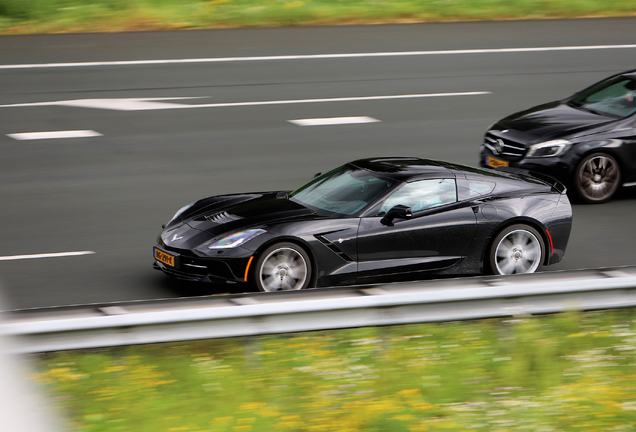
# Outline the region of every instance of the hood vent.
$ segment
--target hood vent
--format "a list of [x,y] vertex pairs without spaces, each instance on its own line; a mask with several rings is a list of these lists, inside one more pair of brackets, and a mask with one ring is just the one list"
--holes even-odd
[[225,211],[214,213],[209,215],[205,215],[204,218],[209,221],[219,224],[222,224],[242,219],[242,217],[235,215],[230,214]]

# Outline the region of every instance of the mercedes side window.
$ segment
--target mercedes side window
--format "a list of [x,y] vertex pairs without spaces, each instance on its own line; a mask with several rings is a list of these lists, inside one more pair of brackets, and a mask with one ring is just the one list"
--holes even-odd
[[392,208],[397,205],[403,205],[409,207],[412,212],[416,212],[447,204],[453,203],[457,201],[457,197],[456,184],[454,179],[431,179],[407,183],[387,198],[377,215],[383,216]]
[[494,189],[496,185],[494,182],[482,181],[483,180],[458,179],[457,186],[458,193],[460,201],[468,200],[491,193]]
[[636,111],[636,80],[623,76],[619,76],[600,83],[578,94],[570,100],[569,105],[602,115],[607,115],[620,118],[628,116],[632,114]]

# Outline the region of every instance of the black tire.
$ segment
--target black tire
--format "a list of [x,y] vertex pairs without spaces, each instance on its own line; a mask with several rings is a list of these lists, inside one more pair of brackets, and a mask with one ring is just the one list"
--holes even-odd
[[503,229],[493,240],[489,253],[489,264],[491,272],[496,275],[517,274],[527,274],[536,272],[541,268],[545,258],[545,246],[541,235],[533,228],[527,225],[521,224],[516,224]]
[[621,170],[615,158],[608,154],[598,152],[585,156],[577,166],[574,177],[574,188],[578,197],[583,201],[589,203],[602,203],[610,200],[619,188],[621,179]]
[[308,287],[311,279],[312,268],[310,259],[306,252],[296,244],[287,242],[275,244],[267,248],[259,255],[254,268],[254,281],[257,289],[264,292],[268,292],[292,290],[300,290]]

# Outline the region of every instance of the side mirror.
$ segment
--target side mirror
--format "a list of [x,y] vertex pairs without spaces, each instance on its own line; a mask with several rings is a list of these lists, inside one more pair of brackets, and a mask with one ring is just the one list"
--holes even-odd
[[404,205],[398,204],[390,209],[385,216],[381,220],[381,224],[389,226],[393,226],[393,219],[409,219],[412,217],[412,213],[411,208]]
[[320,172],[316,173],[313,177],[313,179],[314,179],[320,176],[321,175],[323,174]]

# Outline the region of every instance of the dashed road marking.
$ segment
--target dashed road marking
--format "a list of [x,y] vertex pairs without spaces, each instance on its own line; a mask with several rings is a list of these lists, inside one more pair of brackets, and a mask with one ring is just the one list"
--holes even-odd
[[53,258],[60,257],[65,257],[78,256],[94,254],[96,253],[93,251],[79,251],[75,252],[50,253],[40,254],[21,255],[5,256],[0,256],[0,261],[22,260],[27,259]]
[[287,120],[291,123],[295,124],[299,126],[312,126],[335,125],[354,124],[373,123],[381,121],[371,117],[365,116],[359,116],[355,117],[344,117],[322,118],[307,119]]
[[91,130],[74,130],[70,131],[60,131],[38,132],[19,133],[7,134],[7,136],[16,140],[30,140],[53,139],[74,138],[91,137],[102,136],[102,134]]

